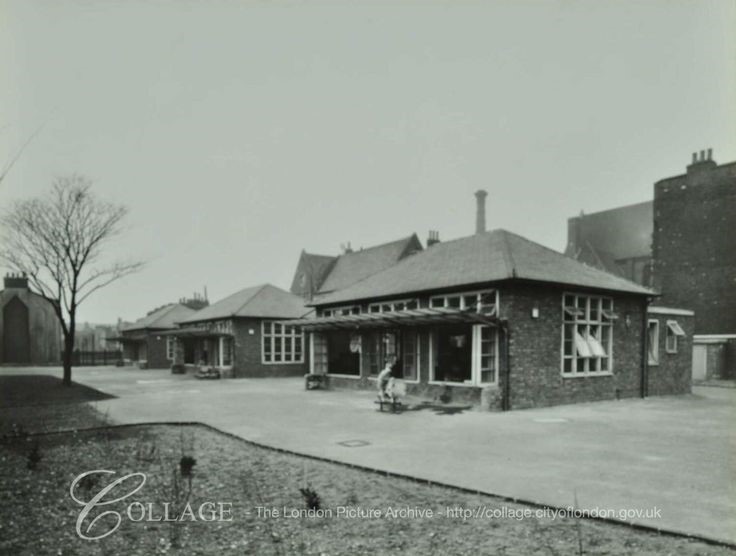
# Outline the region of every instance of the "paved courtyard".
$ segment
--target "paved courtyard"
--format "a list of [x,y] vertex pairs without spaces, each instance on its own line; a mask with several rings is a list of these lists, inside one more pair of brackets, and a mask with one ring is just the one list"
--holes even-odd
[[[633,518],[635,522],[736,543],[736,388],[695,387],[693,395],[593,403],[500,413],[469,411],[445,415],[427,409],[395,415],[375,411],[372,391],[304,391],[302,379],[248,379],[213,381],[199,381],[164,371],[103,368],[75,369],[74,380],[117,397],[94,403],[114,420],[123,423],[158,421],[199,421],[259,443],[516,498],[565,507],[573,505],[586,508],[646,510],[655,507],[661,509],[661,519]],[[0,374],[34,373],[60,375],[59,369],[5,369]]]

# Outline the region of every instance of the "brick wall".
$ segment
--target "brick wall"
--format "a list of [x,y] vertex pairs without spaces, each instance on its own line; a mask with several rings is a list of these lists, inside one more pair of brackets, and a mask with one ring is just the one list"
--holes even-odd
[[[613,324],[613,373],[609,376],[570,377],[562,376],[561,367],[562,289],[553,289],[548,286],[524,285],[515,285],[501,291],[501,316],[509,320],[510,336],[509,349],[510,369],[511,409],[517,409],[639,396],[641,391],[642,353],[642,328],[645,302],[643,298],[612,295],[614,302],[614,312],[620,316]],[[539,318],[532,318],[531,314],[534,307],[539,309]],[[586,292],[568,288],[569,293],[585,294]],[[629,315],[629,326],[625,323]]]
[[736,163],[718,166],[711,160],[691,164],[686,175],[669,178],[656,183],[654,187],[654,230],[653,237],[654,285],[662,292],[661,305],[685,308],[695,311],[695,334],[736,333],[736,247],[733,236],[736,225]]
[[[694,320],[693,316],[662,314],[656,313],[656,307],[648,313],[648,321],[659,321],[658,351],[659,357],[658,365],[648,364],[648,395],[652,396],[659,395],[672,395],[690,393],[692,378],[692,339],[694,327]],[[668,353],[665,346],[668,320],[675,320],[681,327],[687,336],[678,338],[676,353]]]

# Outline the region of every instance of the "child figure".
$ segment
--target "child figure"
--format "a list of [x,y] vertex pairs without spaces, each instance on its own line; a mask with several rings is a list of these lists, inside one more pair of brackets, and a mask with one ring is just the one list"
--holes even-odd
[[377,378],[378,395],[381,400],[385,400],[387,396],[387,388],[391,380],[393,379],[392,374],[393,367],[395,364],[395,358],[387,358],[385,366],[383,370],[379,374]]

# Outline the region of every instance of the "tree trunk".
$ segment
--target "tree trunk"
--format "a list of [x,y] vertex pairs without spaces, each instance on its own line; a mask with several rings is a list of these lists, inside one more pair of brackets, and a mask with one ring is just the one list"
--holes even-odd
[[72,373],[72,367],[74,344],[74,338],[75,334],[74,329],[74,323],[72,322],[67,333],[65,334],[64,339],[63,371],[63,378],[62,382],[64,386],[71,386],[72,380],[71,381]]

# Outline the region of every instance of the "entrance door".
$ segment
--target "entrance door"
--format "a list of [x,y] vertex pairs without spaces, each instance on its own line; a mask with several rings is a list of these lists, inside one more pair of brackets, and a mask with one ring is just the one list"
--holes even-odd
[[3,358],[5,363],[27,364],[30,363],[30,337],[28,308],[16,295],[3,307]]
[[693,356],[692,367],[692,380],[705,380],[707,367],[707,349],[705,345],[700,345],[694,344],[692,352]]

